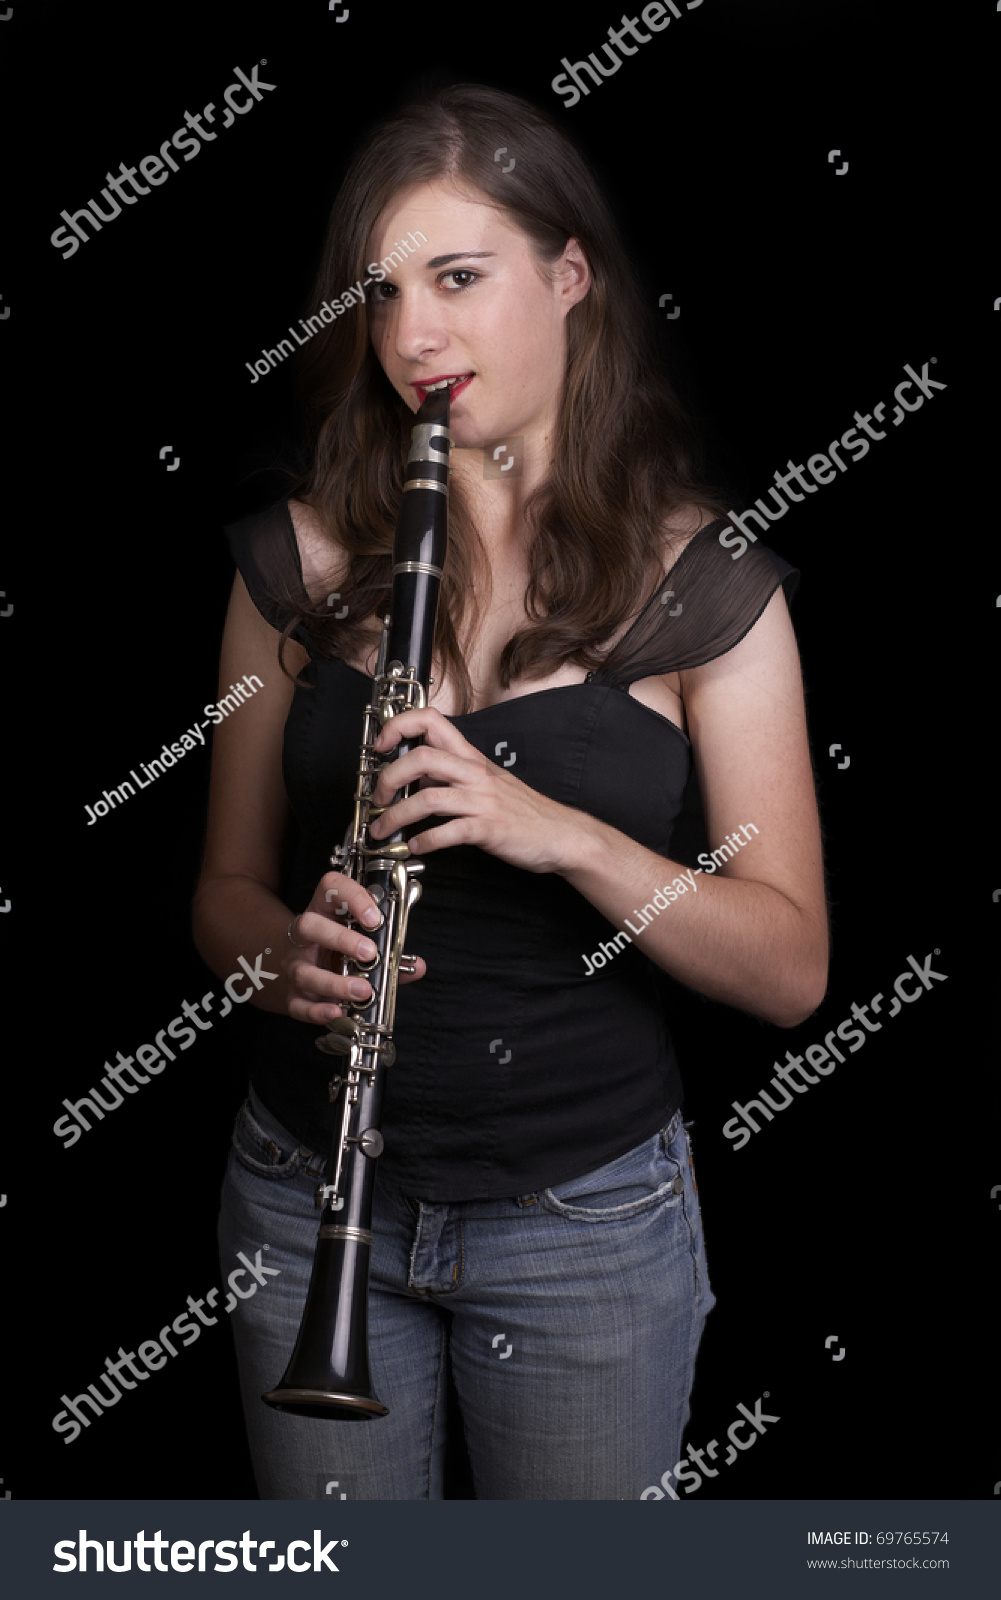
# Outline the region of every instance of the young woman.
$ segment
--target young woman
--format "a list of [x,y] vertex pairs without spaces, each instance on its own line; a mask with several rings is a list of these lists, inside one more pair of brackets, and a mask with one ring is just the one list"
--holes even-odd
[[[219,1222],[223,1266],[260,1251],[271,1275],[232,1313],[251,1451],[262,1498],[441,1499],[447,1373],[454,1377],[477,1498],[634,1499],[677,1463],[710,1287],[678,1070],[665,1017],[663,974],[784,1028],[803,1022],[825,994],[827,931],[820,839],[796,645],[783,592],[796,574],[761,544],[738,540],[690,468],[685,422],[650,362],[648,328],[608,211],[579,154],[544,115],[505,93],[469,85],[426,97],[375,130],[355,159],[335,203],[302,362],[313,465],[288,500],[228,530],[237,569],[222,645],[221,684],[255,673],[263,688],[215,733],[206,852],[193,915],[197,948],[218,975],[262,951],[271,973],[245,1011],[250,1093],[237,1118]],[[331,1146],[330,1061],[314,1048],[318,1031],[369,984],[329,971],[330,952],[363,953],[367,891],[328,868],[349,819],[366,700],[391,583],[391,554],[411,421],[430,383],[454,381],[448,563],[441,588],[430,707],[394,718],[380,744],[425,737],[394,769],[394,787],[420,779],[421,790],[385,813],[384,832],[427,819],[410,848],[427,861],[406,944],[420,959],[398,994],[395,1065],[387,1075],[371,1266],[369,1346],[373,1387],[390,1414],[364,1425],[279,1414],[260,1401],[284,1373],[301,1319],[317,1232],[314,1193]],[[698,871],[669,848],[694,763],[710,851]]]

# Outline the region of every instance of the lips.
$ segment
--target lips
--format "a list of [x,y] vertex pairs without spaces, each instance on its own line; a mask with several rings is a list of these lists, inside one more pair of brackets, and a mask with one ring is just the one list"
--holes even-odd
[[447,382],[453,400],[470,384],[475,374],[471,372],[457,375],[444,374],[428,379],[423,383],[416,383],[412,384],[416,391],[421,404],[431,389],[440,384]]

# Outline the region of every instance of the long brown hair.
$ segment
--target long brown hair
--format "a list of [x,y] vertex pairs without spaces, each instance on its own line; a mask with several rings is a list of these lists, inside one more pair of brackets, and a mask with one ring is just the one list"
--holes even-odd
[[[597,670],[603,642],[652,595],[665,570],[665,518],[686,503],[725,518],[727,508],[694,477],[695,433],[652,357],[656,336],[607,206],[580,153],[556,125],[527,101],[490,87],[459,84],[413,100],[373,130],[355,157],[335,199],[313,297],[312,312],[368,273],[364,256],[377,216],[399,190],[442,178],[463,179],[501,206],[526,234],[542,272],[558,261],[571,237],[578,239],[591,269],[590,291],[566,315],[567,359],[550,473],[525,503],[529,525],[527,613],[533,622],[508,640],[500,660],[500,683],[550,676],[565,661]],[[347,616],[339,622],[315,595],[307,608],[298,605],[285,633],[302,620],[320,652],[350,660],[371,640],[365,620],[390,608],[392,547],[413,417],[384,374],[369,341],[366,312],[361,305],[317,331],[298,355],[310,465],[292,492],[314,510],[329,538],[350,556],[336,583]],[[470,614],[474,628],[489,575],[481,542],[457,482],[450,491],[448,556],[439,599],[435,653],[467,712],[473,691],[456,632]],[[503,173],[493,155],[504,145],[516,162]]]

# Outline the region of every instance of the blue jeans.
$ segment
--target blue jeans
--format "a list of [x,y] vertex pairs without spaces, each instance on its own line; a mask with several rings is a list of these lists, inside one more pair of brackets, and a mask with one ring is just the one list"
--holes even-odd
[[267,1266],[263,1285],[239,1300],[231,1315],[251,1454],[261,1499],[442,1499],[447,1360],[451,1362],[477,1498],[532,1500],[636,1499],[680,1458],[696,1356],[706,1317],[713,1307],[688,1133],[679,1110],[662,1132],[592,1173],[531,1195],[452,1204],[430,1203],[397,1191],[380,1178],[376,1186],[370,1283],[369,1348],[373,1389],[390,1415],[366,1421],[316,1420],[275,1412],[260,1397],[281,1380],[295,1341],[307,1292],[318,1226],[314,1197],[326,1153],[314,1155],[270,1115],[253,1091],[236,1118],[218,1223],[223,1278],[235,1267],[238,1252]]

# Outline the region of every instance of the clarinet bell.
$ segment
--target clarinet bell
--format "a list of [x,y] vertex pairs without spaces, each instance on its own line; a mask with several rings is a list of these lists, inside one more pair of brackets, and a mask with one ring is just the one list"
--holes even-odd
[[372,1235],[361,1228],[321,1221],[308,1295],[295,1348],[279,1386],[262,1396],[264,1402],[279,1411],[316,1419],[335,1420],[366,1420],[387,1415],[389,1410],[372,1392],[367,1345],[368,1255]]

